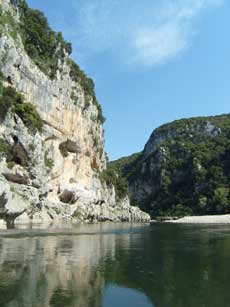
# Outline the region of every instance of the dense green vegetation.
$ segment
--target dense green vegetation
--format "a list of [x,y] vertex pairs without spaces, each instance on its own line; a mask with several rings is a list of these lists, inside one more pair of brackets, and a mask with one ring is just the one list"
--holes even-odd
[[12,108],[13,105],[18,103],[22,103],[22,99],[21,95],[18,95],[14,89],[10,87],[1,87],[0,98],[0,119],[3,120],[8,112],[10,108]]
[[104,182],[109,186],[113,185],[115,189],[117,201],[123,198],[128,195],[128,186],[127,182],[125,178],[121,176],[121,173],[112,166],[110,166],[112,165],[108,166],[106,170],[105,170],[100,174],[100,178],[102,182]]
[[26,127],[27,126],[34,134],[37,130],[39,131],[43,130],[42,129],[42,121],[39,115],[34,106],[29,102],[24,101],[24,97],[13,88],[9,86],[7,87],[0,86],[0,121],[4,120],[5,117],[9,111],[18,115],[22,120]]
[[[120,160],[113,162],[113,166],[120,170],[125,179],[129,182],[131,188],[137,180],[151,188],[152,193],[148,194],[140,200],[140,205],[154,216],[181,216],[193,214],[219,214],[230,213],[230,115],[221,115],[221,116],[198,118],[177,121],[163,126],[156,130],[152,136],[153,139],[160,135],[169,135],[158,147],[156,151],[147,157],[140,155],[129,158],[125,160]],[[215,125],[213,131],[206,131],[204,128],[211,124]],[[134,194],[130,196],[135,201],[137,195]]]
[[32,9],[28,6],[24,0],[19,0],[20,26],[20,31],[21,37],[23,41],[24,47],[28,54],[43,72],[50,76],[52,79],[55,78],[58,67],[58,61],[63,62],[65,58],[66,54],[71,54],[72,50],[71,44],[64,40],[61,32],[54,32],[50,27],[48,23],[47,19],[41,11]]
[[230,125],[229,114],[225,114],[221,115],[205,117],[195,117],[186,119],[182,119],[174,121],[170,123],[165,124],[161,126],[154,131],[155,134],[161,135],[171,130],[176,131],[181,133],[179,134],[184,134],[188,133],[185,131],[191,131],[194,127],[196,131],[200,128],[204,127],[207,123],[207,122],[214,125],[219,128],[225,131],[228,129],[230,129]]
[[123,178],[128,182],[127,180],[133,176],[135,176],[136,170],[136,166],[138,162],[141,158],[142,156],[142,152],[139,152],[127,157],[124,157],[115,161],[113,161],[109,162],[108,167],[108,168],[112,168],[115,172],[118,172],[121,176]]

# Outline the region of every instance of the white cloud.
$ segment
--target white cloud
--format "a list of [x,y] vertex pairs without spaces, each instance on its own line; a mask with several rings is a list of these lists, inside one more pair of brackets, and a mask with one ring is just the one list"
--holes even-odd
[[139,63],[150,66],[167,62],[170,59],[174,57],[179,53],[185,50],[188,46],[189,42],[188,43],[187,31],[183,27],[179,27],[176,23],[172,22],[168,22],[164,24],[157,27],[149,28],[143,28],[137,32],[132,42],[133,46],[133,51],[132,62]]
[[94,55],[95,53],[110,52],[122,57],[126,62],[138,65],[152,66],[165,63],[176,57],[188,49],[197,30],[196,21],[204,12],[211,8],[216,8],[222,5],[224,0],[145,0],[140,1],[136,0],[72,0],[73,5],[76,13],[76,22],[74,34],[74,38],[78,41],[81,51],[90,56]]

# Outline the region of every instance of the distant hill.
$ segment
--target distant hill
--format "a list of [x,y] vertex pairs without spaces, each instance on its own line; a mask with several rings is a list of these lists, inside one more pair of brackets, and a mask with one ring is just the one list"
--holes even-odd
[[110,166],[117,170],[128,183],[129,192],[132,204],[138,205],[143,209],[151,213],[152,217],[159,216],[179,216],[195,214],[221,214],[230,212],[230,114],[225,114],[217,116],[183,119],[166,124],[153,131],[152,135],[146,144],[143,152],[111,162]]

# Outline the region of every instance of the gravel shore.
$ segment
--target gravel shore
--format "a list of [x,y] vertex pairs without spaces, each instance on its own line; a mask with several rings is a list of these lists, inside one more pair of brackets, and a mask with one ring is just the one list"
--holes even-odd
[[175,223],[179,223],[204,224],[230,224],[230,216],[229,214],[227,215],[219,215],[201,216],[191,216],[182,218],[175,220],[166,220],[165,222]]

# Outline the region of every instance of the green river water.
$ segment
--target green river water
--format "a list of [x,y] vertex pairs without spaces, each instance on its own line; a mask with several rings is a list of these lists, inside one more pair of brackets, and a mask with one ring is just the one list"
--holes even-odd
[[64,307],[68,306],[87,307],[151,307],[230,307],[230,226],[208,226],[167,224],[139,225],[104,223],[102,224],[74,226],[68,225],[44,229],[38,226],[33,228],[25,227],[9,230],[0,230],[0,307],[30,307],[57,306]]

